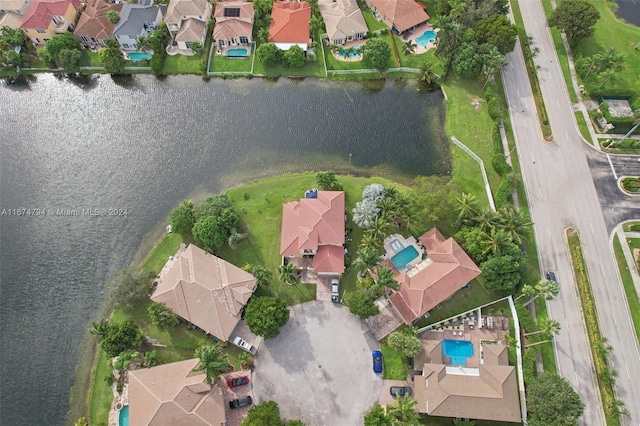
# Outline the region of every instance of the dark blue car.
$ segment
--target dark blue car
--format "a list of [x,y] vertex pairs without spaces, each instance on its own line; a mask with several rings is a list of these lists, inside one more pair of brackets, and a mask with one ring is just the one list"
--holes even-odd
[[379,350],[375,350],[372,352],[373,362],[373,371],[376,373],[381,373],[383,369],[383,363],[382,354]]

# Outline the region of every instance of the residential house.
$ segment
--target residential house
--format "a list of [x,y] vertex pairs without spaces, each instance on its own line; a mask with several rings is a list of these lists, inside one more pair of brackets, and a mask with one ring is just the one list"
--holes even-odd
[[311,5],[305,1],[298,2],[274,1],[271,15],[272,19],[269,29],[269,33],[268,42],[273,43],[280,49],[285,51],[295,45],[299,46],[305,53],[311,45],[311,41],[309,35],[310,28],[309,21],[311,17]]
[[123,7],[122,3],[109,3],[103,0],[89,0],[77,23],[74,33],[82,45],[88,48],[97,49],[102,48],[104,38],[112,36],[116,25],[111,23],[108,19],[107,14],[110,10],[120,14]]
[[129,397],[129,424],[140,426],[182,425],[207,426],[218,426],[226,424],[225,404],[223,391],[219,382],[212,385],[207,383],[205,371],[192,372],[200,363],[200,359],[190,359],[183,361],[176,362],[143,369],[133,370],[128,373],[129,381],[128,393]]
[[339,46],[353,40],[360,40],[366,37],[368,30],[366,23],[356,0],[319,0],[318,5],[326,27],[328,37],[331,44]]
[[365,0],[366,3],[376,17],[384,22],[398,34],[402,34],[415,28],[427,22],[429,17],[425,10],[424,4],[411,0]]
[[31,3],[31,0],[0,0],[0,28],[7,26],[12,29],[19,29],[23,19]]
[[141,36],[146,36],[152,31],[156,30],[162,21],[166,10],[166,6],[154,6],[150,0],[143,3],[133,4],[124,4],[120,15],[120,19],[113,31],[113,33],[124,51],[135,51],[137,48],[138,38]]
[[423,340],[423,351],[416,359],[420,358],[422,373],[414,375],[414,396],[417,402],[415,407],[418,412],[432,416],[477,419],[506,422],[521,422],[521,414],[519,401],[517,380],[515,368],[508,363],[507,346],[480,341],[483,362],[476,367],[446,365],[443,360],[442,341],[430,340]]
[[398,309],[406,324],[410,324],[446,300],[476,277],[480,275],[481,271],[453,238],[445,239],[435,227],[419,237],[419,242],[424,246],[428,257],[410,269],[399,272],[388,258],[382,262],[394,270],[394,278],[399,284],[399,289],[389,297],[390,302]]
[[179,49],[184,50],[190,50],[193,43],[196,42],[204,47],[207,33],[207,23],[212,15],[212,5],[206,0],[169,0],[165,22],[173,39],[177,42]]
[[300,200],[287,203],[283,205],[282,229],[281,234],[280,254],[290,259],[301,258],[312,258],[312,271],[318,274],[333,275],[341,275],[344,271],[345,213],[345,195],[343,191],[323,191],[313,190],[307,192],[306,197]]
[[175,260],[168,270],[165,276],[160,279],[151,297],[153,301],[163,303],[179,316],[208,333],[226,342],[241,319],[241,312],[256,288],[256,278],[236,266],[193,245],[189,245]]
[[213,37],[216,41],[219,48],[248,45],[252,42],[252,34],[254,18],[254,7],[252,2],[240,1],[221,1],[216,4],[214,15],[216,23],[213,32]]
[[60,34],[73,30],[77,15],[81,8],[81,4],[79,0],[33,0],[29,7],[20,27],[32,41],[36,47],[42,47],[56,34]]

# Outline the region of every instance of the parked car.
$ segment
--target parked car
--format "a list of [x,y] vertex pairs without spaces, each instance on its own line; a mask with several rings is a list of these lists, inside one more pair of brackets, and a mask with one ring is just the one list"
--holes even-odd
[[246,376],[242,376],[235,378],[231,378],[227,380],[227,384],[229,388],[231,388],[247,384],[249,383],[249,378]]
[[239,336],[236,336],[233,341],[233,344],[246,351],[252,354],[255,354],[256,350],[254,346],[244,340]]
[[395,397],[399,396],[410,395],[411,395],[411,388],[407,386],[393,386],[391,387],[390,388],[390,394]]
[[334,278],[331,282],[331,298],[332,302],[339,302],[339,280]]
[[548,271],[546,274],[546,279],[553,282],[557,284],[557,279],[555,273],[551,271]]
[[229,405],[230,409],[234,409],[247,406],[252,404],[252,400],[251,396],[247,396],[231,400],[229,401]]
[[377,350],[372,351],[373,365],[373,371],[376,373],[381,373],[383,369],[383,360],[381,351]]

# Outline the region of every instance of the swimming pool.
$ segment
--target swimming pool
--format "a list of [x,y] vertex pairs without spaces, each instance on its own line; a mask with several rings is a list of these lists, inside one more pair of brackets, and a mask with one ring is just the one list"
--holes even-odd
[[426,30],[423,34],[416,39],[416,44],[421,47],[423,47],[431,43],[435,43],[436,36],[436,32],[432,30]]
[[119,411],[118,425],[121,426],[129,426],[129,407],[130,406],[126,405]]
[[136,62],[144,60],[149,60],[154,56],[150,53],[140,52],[131,52],[127,54],[128,58],[133,62]]
[[399,252],[391,258],[393,265],[399,270],[403,269],[406,265],[416,258],[419,254],[417,250],[414,246],[408,246]]
[[[342,57],[343,58],[348,58],[352,59],[360,56],[361,55],[360,46],[358,45],[354,45],[352,46],[353,50],[350,53],[346,54],[346,53],[342,51],[338,51],[338,56]],[[347,49],[349,48],[345,48],[345,50]]]
[[443,354],[449,357],[452,365],[466,365],[467,358],[471,357],[473,354],[473,344],[468,341],[444,340],[443,343]]
[[245,48],[235,48],[227,50],[227,57],[236,58],[244,58],[248,56],[248,50]]

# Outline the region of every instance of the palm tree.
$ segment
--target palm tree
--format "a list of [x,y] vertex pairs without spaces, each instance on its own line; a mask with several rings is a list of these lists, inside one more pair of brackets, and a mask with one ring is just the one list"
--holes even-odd
[[391,185],[393,186],[384,187],[385,198],[389,198],[395,200],[401,195],[395,186]]
[[615,76],[616,72],[615,70],[611,68],[607,68],[600,74],[602,77],[600,84],[598,87],[598,89],[604,86],[609,80]]
[[150,41],[148,37],[144,36],[139,36],[137,39],[137,46],[136,50],[138,51],[147,52],[151,50],[152,46]]
[[109,324],[108,320],[104,319],[100,319],[102,320],[96,322],[96,321],[92,322],[92,326],[89,331],[89,333],[96,336],[100,339],[108,332],[109,328]]
[[381,243],[388,235],[391,227],[391,218],[386,215],[382,215],[375,219],[371,226],[369,230],[374,238]]
[[418,47],[416,43],[414,43],[414,41],[410,39],[411,40],[404,41],[402,46],[403,50],[404,56],[414,53],[416,48]]
[[456,18],[460,16],[462,12],[466,9],[466,4],[464,1],[460,0],[449,0],[448,4],[450,8],[449,16],[450,16],[455,19]]
[[490,254],[494,256],[499,256],[504,248],[510,244],[512,244],[509,236],[506,232],[501,229],[492,228],[488,234],[487,232],[487,239],[483,241],[484,249],[482,253],[484,255]]
[[499,223],[498,218],[498,213],[490,209],[486,209],[481,211],[473,218],[473,222],[475,222],[480,229],[484,232],[488,232],[492,229]]
[[424,62],[420,68],[420,72],[418,75],[418,80],[423,83],[430,85],[437,81],[437,76],[433,69],[433,64],[429,62]]
[[417,401],[412,399],[407,393],[397,400],[397,404],[390,406],[387,414],[391,417],[394,424],[399,424],[408,426],[419,425],[419,415],[415,409]]
[[462,196],[455,198],[459,205],[458,210],[458,221],[462,223],[466,223],[470,219],[478,215],[478,211],[477,198],[475,195],[468,193],[462,193]]
[[524,336],[529,336],[543,333],[552,335],[556,335],[560,332],[561,327],[559,322],[549,318],[541,321],[541,329],[537,331],[533,332],[525,333]]
[[263,266],[257,265],[251,268],[251,273],[256,279],[256,284],[259,285],[268,286],[269,282],[273,277],[273,273],[267,268]]
[[486,78],[485,83],[483,87],[486,87],[486,84],[493,81],[496,72],[500,70],[504,66],[505,62],[505,58],[499,51],[496,46],[492,46],[488,52],[483,56],[483,71],[482,71]]
[[605,357],[609,356],[613,351],[613,347],[609,344],[608,339],[607,337],[603,337],[596,341],[595,344],[595,350],[600,356]]
[[238,233],[236,229],[232,228],[230,232],[230,235],[228,239],[228,244],[231,249],[234,250],[237,248],[237,244],[243,239],[246,238],[247,234],[245,233]]
[[229,368],[228,362],[226,356],[221,347],[216,345],[217,346],[202,346],[196,349],[195,356],[200,359],[199,365],[192,369],[192,372],[203,371],[205,372],[207,383],[212,384],[218,380],[221,373],[227,372]]
[[399,284],[394,278],[394,273],[392,269],[385,265],[381,266],[380,265],[376,267],[376,272],[377,278],[376,283],[373,289],[377,291],[386,287],[396,290],[399,288]]
[[370,230],[364,231],[364,233],[360,243],[359,248],[361,250],[371,249],[377,251],[381,245],[380,243]]
[[525,287],[531,287],[531,290],[527,290],[527,296],[532,298],[522,306],[527,306],[535,301],[537,298],[542,297],[546,300],[552,300],[558,294],[560,289],[557,283],[545,279],[541,279],[536,285],[532,286],[527,285],[523,286],[523,296],[525,293]]
[[512,241],[518,245],[521,245],[526,239],[529,229],[532,224],[522,211],[517,211],[511,208],[501,208],[499,212],[500,227],[509,235]]
[[298,284],[300,279],[297,266],[292,263],[287,263],[279,267],[280,279],[284,282],[289,285],[293,285]]
[[115,49],[119,51],[120,47],[120,46],[117,40],[113,37],[105,37],[103,40],[103,46],[108,49]]
[[314,15],[310,18],[309,22],[310,28],[310,36],[315,39],[315,34],[319,31],[322,25],[322,20],[318,17]]
[[587,72],[584,78],[586,81],[589,76],[589,75],[593,70],[597,68],[598,64],[598,60],[597,55],[593,55],[589,57],[587,57],[584,61],[584,65],[587,69]]
[[363,250],[359,250],[356,254],[356,258],[352,266],[358,271],[358,277],[363,280],[367,271],[377,264],[380,258],[375,249],[367,248]]
[[380,216],[384,215],[392,217],[396,217],[396,200],[392,198],[386,197],[378,201],[378,206],[380,209]]

